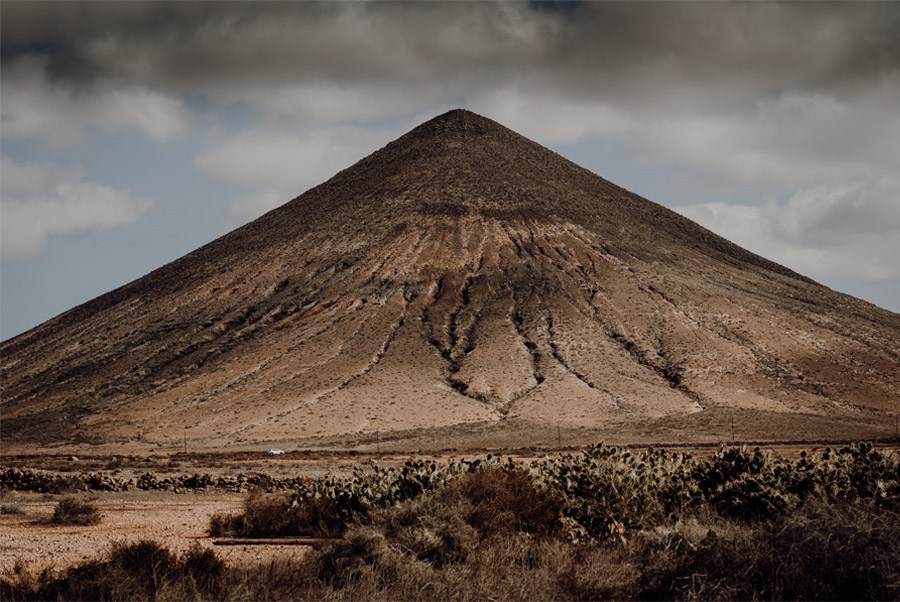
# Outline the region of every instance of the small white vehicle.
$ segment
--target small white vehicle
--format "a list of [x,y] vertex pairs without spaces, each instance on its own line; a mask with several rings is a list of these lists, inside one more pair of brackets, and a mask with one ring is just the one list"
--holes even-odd
[[271,456],[275,456],[284,455],[285,451],[279,448],[272,448],[266,453]]

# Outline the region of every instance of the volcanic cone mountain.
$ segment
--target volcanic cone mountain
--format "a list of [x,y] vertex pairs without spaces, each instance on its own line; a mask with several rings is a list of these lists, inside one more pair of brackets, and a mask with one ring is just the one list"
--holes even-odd
[[830,289],[738,247],[673,212],[617,186],[492,121],[461,109],[431,120],[274,211],[148,275],[59,316],[2,345],[2,433],[4,444],[88,442],[180,443],[186,426],[193,444],[210,448],[283,442],[306,444],[363,441],[377,432],[400,441],[514,445],[566,439],[698,440],[727,438],[732,427],[744,438],[785,438],[892,434],[900,395],[900,316]]

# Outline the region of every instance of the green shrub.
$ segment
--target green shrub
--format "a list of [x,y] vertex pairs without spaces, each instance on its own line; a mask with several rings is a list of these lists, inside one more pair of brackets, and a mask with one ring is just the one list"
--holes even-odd
[[661,450],[651,450],[645,453],[636,453],[596,444],[577,455],[566,454],[557,459],[543,461],[532,465],[532,471],[539,483],[558,494],[563,501],[563,513],[584,527],[590,535],[599,539],[620,538],[624,530],[650,527],[697,506],[701,500],[701,495],[692,474],[695,462],[685,454],[670,454]]

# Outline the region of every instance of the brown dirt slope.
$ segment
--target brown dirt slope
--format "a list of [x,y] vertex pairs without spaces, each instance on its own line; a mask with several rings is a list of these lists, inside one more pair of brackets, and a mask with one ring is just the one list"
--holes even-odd
[[267,215],[144,277],[63,314],[2,345],[2,435],[5,445],[169,441],[190,427],[193,440],[210,448],[275,441],[309,442],[389,431],[458,433],[465,425],[517,434],[527,443],[530,425],[638,433],[649,424],[678,424],[688,440],[723,415],[765,416],[749,435],[791,437],[766,425],[796,424],[798,416],[829,425],[829,435],[845,423],[892,424],[900,402],[900,316],[832,290],[738,247],[673,212],[613,184],[488,119],[460,109],[435,118]]

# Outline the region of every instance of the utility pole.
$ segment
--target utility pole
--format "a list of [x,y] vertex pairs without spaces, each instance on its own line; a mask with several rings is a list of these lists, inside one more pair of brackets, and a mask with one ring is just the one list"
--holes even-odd
[[183,452],[186,456],[187,453],[186,438],[186,426],[184,427],[183,436]]
[[731,421],[731,438],[733,444],[735,442],[734,418],[732,416]]

